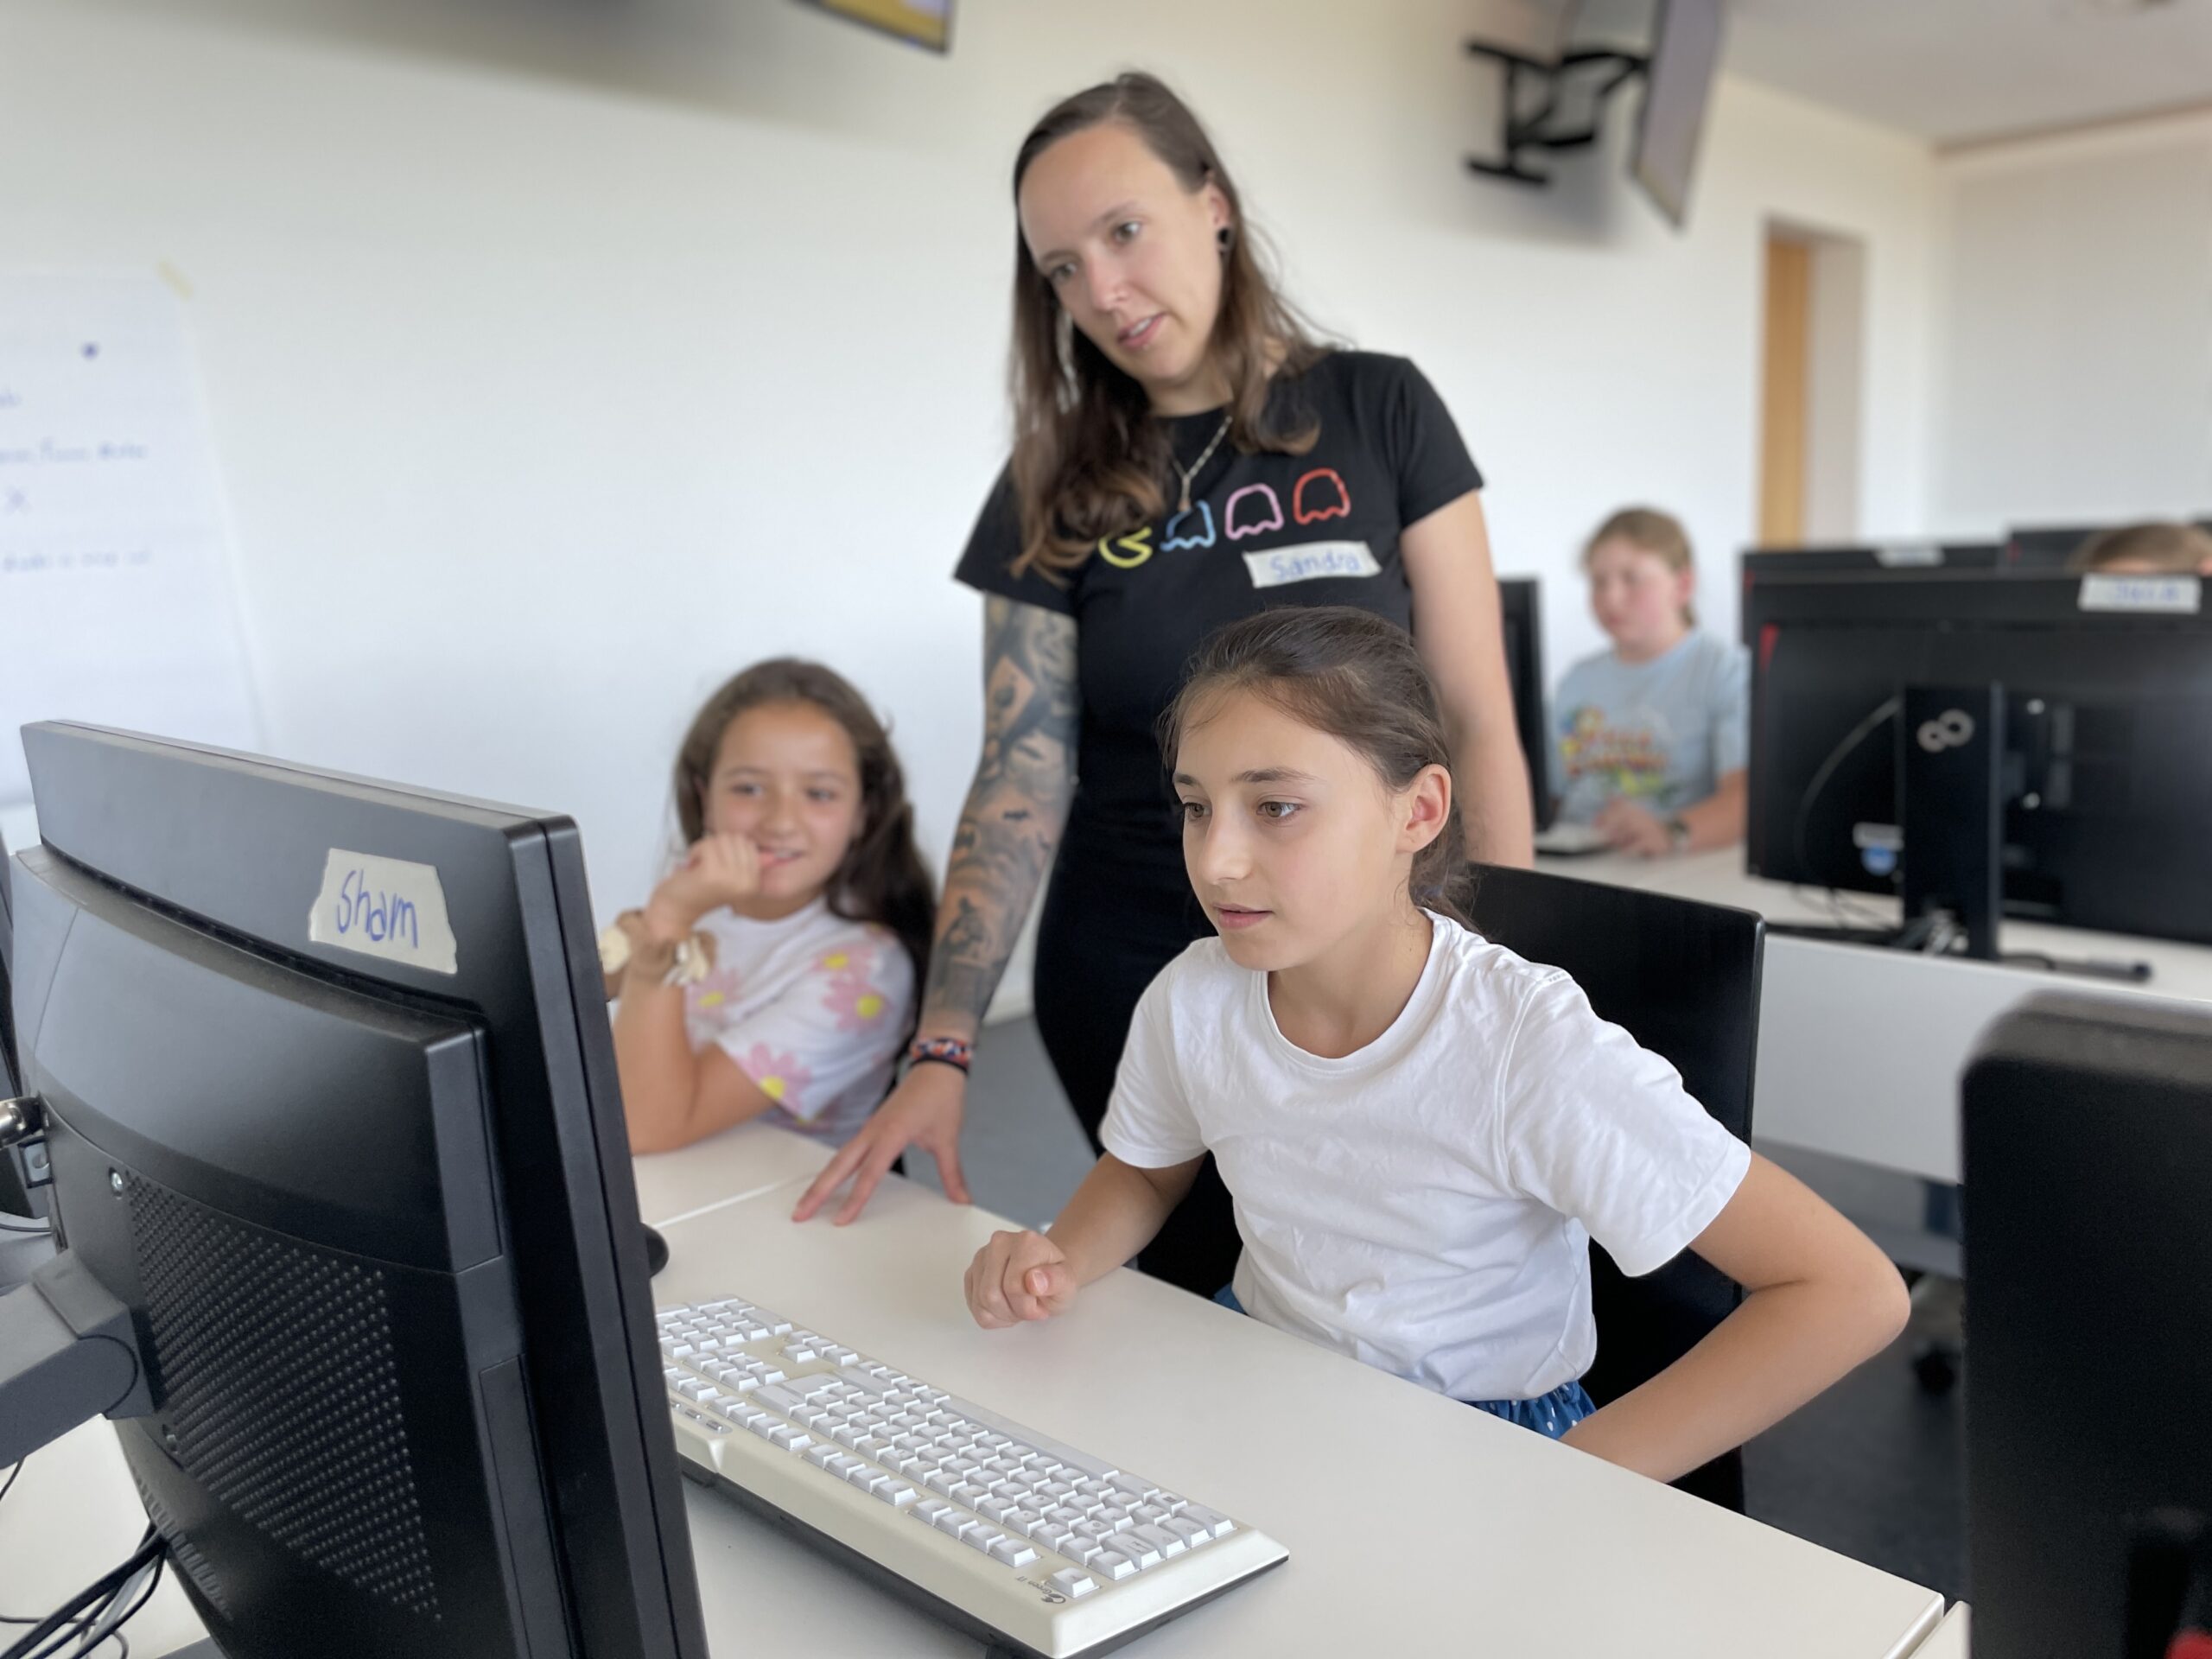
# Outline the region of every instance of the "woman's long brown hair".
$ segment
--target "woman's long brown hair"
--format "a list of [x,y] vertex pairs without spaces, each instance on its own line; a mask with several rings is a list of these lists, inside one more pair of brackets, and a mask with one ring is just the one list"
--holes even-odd
[[859,769],[861,832],[834,873],[825,893],[830,912],[846,919],[880,925],[894,932],[914,964],[917,1011],[928,967],[936,906],[933,882],[913,841],[913,812],[906,795],[902,768],[884,727],[861,694],[833,670],[803,659],[786,658],[766,660],[740,672],[711,696],[696,715],[675,762],[672,792],[686,847],[705,834],[705,795],[723,735],[732,721],[753,707],[800,702],[815,707],[841,725],[854,746]]
[[[1117,367],[1067,317],[1045,275],[1037,270],[1017,225],[1014,259],[1014,336],[1010,378],[1014,435],[1012,474],[1023,540],[1014,572],[1035,568],[1058,580],[1080,568],[1100,540],[1160,517],[1165,509],[1169,441],[1141,385]],[[1319,435],[1311,418],[1293,424],[1268,408],[1270,373],[1300,374],[1331,350],[1281,296],[1245,215],[1237,189],[1205,131],[1187,105],[1155,77],[1134,72],[1063,99],[1034,126],[1019,149],[1013,181],[1017,206],[1022,181],[1034,160],[1059,139],[1112,120],[1128,125],[1191,193],[1213,183],[1227,200],[1231,217],[1211,349],[1230,383],[1230,441],[1240,451],[1304,454]]]

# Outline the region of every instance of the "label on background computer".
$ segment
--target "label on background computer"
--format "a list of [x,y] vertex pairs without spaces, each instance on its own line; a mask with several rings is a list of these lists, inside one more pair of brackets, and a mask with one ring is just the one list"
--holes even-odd
[[2077,607],[2083,612],[2127,612],[2196,614],[2201,611],[2203,579],[2195,575],[2156,575],[2110,574],[2091,574],[2082,577]]
[[1877,563],[1884,568],[1908,568],[1942,566],[1945,563],[1945,553],[1941,544],[1933,543],[1898,543],[1876,546],[1874,554]]
[[308,918],[309,940],[444,975],[457,973],[457,950],[438,873],[434,867],[332,848],[328,852],[322,884]]

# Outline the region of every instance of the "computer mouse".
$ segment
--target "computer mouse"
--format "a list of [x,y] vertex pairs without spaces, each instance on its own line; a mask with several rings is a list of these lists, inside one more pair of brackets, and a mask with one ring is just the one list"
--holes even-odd
[[645,1243],[649,1276],[658,1275],[669,1261],[669,1248],[663,1236],[656,1229],[647,1226],[642,1229]]

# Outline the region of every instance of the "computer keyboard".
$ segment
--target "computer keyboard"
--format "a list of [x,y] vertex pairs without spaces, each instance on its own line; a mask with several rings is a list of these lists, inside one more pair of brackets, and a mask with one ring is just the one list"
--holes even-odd
[[661,1354],[684,1472],[768,1512],[771,1518],[859,1554],[945,1618],[988,1640],[1049,1659],[1103,1652],[1286,1559],[1287,1550],[1255,1529],[1103,1459],[1075,1449],[741,1300],[664,1307],[657,1313]]

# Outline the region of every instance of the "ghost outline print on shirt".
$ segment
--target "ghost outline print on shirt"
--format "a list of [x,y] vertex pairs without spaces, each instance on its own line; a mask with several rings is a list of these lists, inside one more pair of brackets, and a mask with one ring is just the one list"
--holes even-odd
[[[1191,508],[1177,512],[1167,520],[1160,545],[1162,552],[1211,547],[1217,541],[1216,525],[1210,502],[1201,500]],[[1201,534],[1188,536],[1179,535],[1178,528],[1194,513],[1199,515],[1203,527]]]
[[[1270,485],[1262,482],[1243,486],[1230,496],[1224,515],[1227,536],[1232,541],[1283,528],[1286,521],[1280,499]],[[1239,507],[1248,496],[1263,497],[1263,505],[1255,511],[1265,516],[1255,518],[1251,522],[1239,524]]]
[[[1313,469],[1302,475],[1294,485],[1292,510],[1294,521],[1301,526],[1331,518],[1346,518],[1351,512],[1351,493],[1341,475],[1334,468],[1324,467]],[[1333,501],[1324,498],[1320,505],[1310,507],[1306,505],[1307,486],[1317,483],[1333,487]]]

